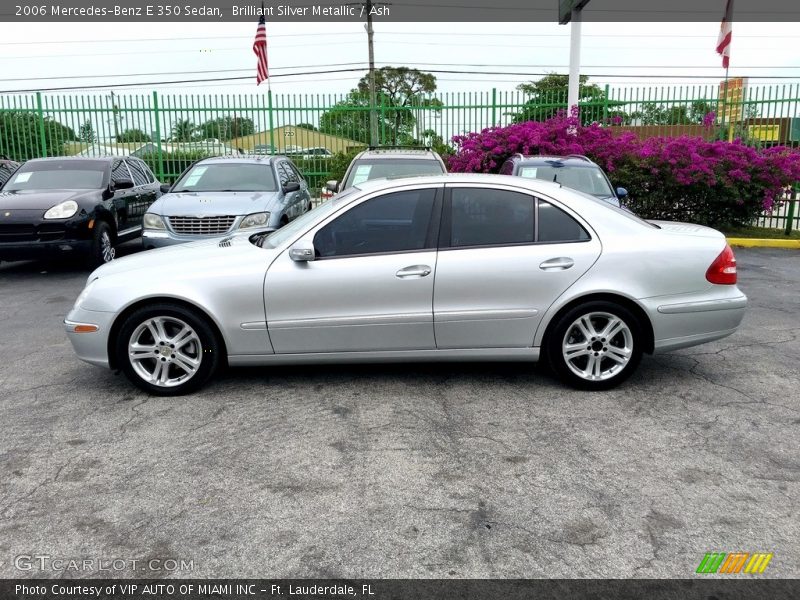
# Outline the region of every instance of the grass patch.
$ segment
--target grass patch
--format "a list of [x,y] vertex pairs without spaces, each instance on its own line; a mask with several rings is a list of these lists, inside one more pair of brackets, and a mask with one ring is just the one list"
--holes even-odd
[[758,227],[731,227],[720,229],[727,237],[740,238],[784,239],[800,240],[800,231],[794,229],[789,236],[786,236],[783,229],[777,229]]

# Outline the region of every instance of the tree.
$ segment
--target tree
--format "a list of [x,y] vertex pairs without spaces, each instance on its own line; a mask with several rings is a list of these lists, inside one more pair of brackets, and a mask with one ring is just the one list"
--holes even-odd
[[150,136],[140,129],[135,128],[131,128],[122,132],[116,136],[116,141],[122,143],[148,142],[152,141]]
[[[13,160],[22,161],[37,157],[62,155],[64,151],[64,143],[78,141],[78,137],[73,129],[47,117],[40,121],[38,114],[30,111],[12,110],[10,111],[0,111],[0,153],[7,155]],[[46,152],[41,147],[42,129],[44,133]]]
[[195,135],[198,128],[194,123],[187,119],[183,119],[173,124],[171,133],[172,141],[179,142],[188,142],[196,139]]
[[226,115],[205,122],[197,128],[196,135],[202,139],[217,139],[225,141],[255,133],[255,125],[251,118]]
[[[517,123],[529,121],[544,121],[555,116],[559,111],[568,109],[568,75],[551,73],[534,82],[520,84],[517,89],[529,97],[522,109],[513,115],[512,122]],[[596,84],[588,84],[588,76],[582,75],[579,79],[578,103],[582,123],[601,122],[605,119],[614,119],[627,121],[627,115],[619,110],[609,110],[621,106],[625,103],[607,99],[605,91]]]
[[[369,105],[369,95],[362,93],[356,89],[351,91],[344,99],[337,102],[333,107],[321,114],[320,119],[320,131],[328,134],[353,140],[367,145],[370,141]],[[379,132],[391,127],[391,123],[381,118],[380,112],[378,127]]]
[[313,131],[318,131],[318,128],[312,124],[308,123],[300,123],[296,125],[295,126],[295,127],[300,128],[302,128]]
[[[411,138],[411,132],[416,121],[412,108],[426,105],[424,95],[436,91],[436,80],[435,75],[406,67],[383,67],[375,71],[375,84],[377,101],[392,124],[390,132],[392,144],[396,144],[407,141]],[[369,95],[369,75],[364,75],[358,83],[358,90],[363,94]]]
[[91,121],[88,118],[84,123],[80,125],[79,132],[79,139],[84,142],[93,143],[96,139],[96,135]]

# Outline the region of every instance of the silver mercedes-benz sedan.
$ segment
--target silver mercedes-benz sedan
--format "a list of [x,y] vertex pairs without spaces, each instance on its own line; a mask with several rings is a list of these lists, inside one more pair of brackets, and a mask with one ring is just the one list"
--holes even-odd
[[239,231],[252,231],[274,230],[313,208],[307,184],[293,163],[284,156],[250,157],[235,156],[210,158],[199,160],[186,170],[172,186],[162,186],[165,193],[149,207],[143,218],[142,244],[147,249],[156,248],[222,236]]
[[736,261],[722,234],[710,228],[684,223],[647,222],[593,197],[548,182],[503,176],[452,175],[366,182],[344,192],[275,232],[239,235],[153,251],[116,260],[93,271],[64,324],[78,357],[92,364],[123,371],[136,386],[156,395],[184,394],[202,386],[220,366],[340,362],[468,360],[538,361],[542,356],[567,383],[589,390],[607,389],[623,381],[636,369],[643,353],[660,353],[730,336],[742,321],[747,299],[737,287]]

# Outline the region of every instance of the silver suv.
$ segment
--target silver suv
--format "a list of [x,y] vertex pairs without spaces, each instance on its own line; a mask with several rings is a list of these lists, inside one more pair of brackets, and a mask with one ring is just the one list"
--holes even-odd
[[586,156],[574,154],[567,156],[522,155],[517,153],[505,161],[498,174],[517,176],[532,179],[539,179],[559,183],[566,187],[588,194],[605,201],[620,208],[621,202],[628,194],[627,189],[620,187],[614,189],[609,179],[603,170]]
[[187,169],[172,186],[164,186],[165,194],[151,206],[144,216],[143,245],[148,249],[225,235],[239,231],[261,231],[279,228],[312,208],[308,185],[294,164],[284,156],[253,156],[249,157],[219,157],[200,160]]
[[331,180],[326,183],[327,190],[335,193],[367,181],[381,178],[443,174],[448,172],[440,155],[429,148],[409,147],[373,147],[358,154],[351,162],[342,181]]

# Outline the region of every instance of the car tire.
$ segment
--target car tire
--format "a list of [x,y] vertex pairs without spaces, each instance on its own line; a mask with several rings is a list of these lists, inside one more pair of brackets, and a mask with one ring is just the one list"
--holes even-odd
[[287,216],[286,215],[282,215],[284,216],[281,216],[278,227],[280,228],[288,224],[289,221]]
[[311,202],[310,201],[307,207],[306,212],[311,212],[309,211],[313,210],[313,203]]
[[155,396],[173,396],[186,394],[197,390],[215,373],[219,365],[222,345],[206,319],[192,310],[180,305],[168,303],[160,303],[138,309],[126,317],[120,328],[115,343],[117,365],[134,385]]
[[613,302],[601,301],[591,301],[573,307],[560,317],[548,335],[544,346],[550,366],[562,380],[579,389],[597,391],[610,389],[620,384],[635,371],[642,357],[644,340],[641,323],[630,310]]
[[116,254],[115,236],[111,228],[105,221],[97,220],[93,229],[89,260],[89,266],[95,268],[113,260]]

